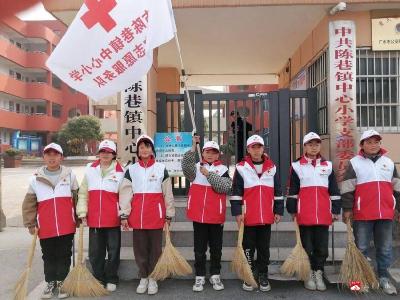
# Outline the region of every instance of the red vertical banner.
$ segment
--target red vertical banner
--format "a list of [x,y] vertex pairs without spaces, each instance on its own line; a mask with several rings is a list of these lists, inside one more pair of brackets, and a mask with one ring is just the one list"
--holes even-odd
[[355,149],[357,145],[357,130],[356,91],[356,29],[353,21],[333,21],[329,23],[329,93],[331,132],[331,145],[334,165],[338,181],[342,181],[348,162],[355,154]]

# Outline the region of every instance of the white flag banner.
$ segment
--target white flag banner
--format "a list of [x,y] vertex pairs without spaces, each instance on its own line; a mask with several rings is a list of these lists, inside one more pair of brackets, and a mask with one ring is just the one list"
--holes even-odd
[[68,85],[94,99],[98,100],[124,90],[134,82],[139,81],[149,70],[153,61],[153,49],[173,39],[176,28],[170,0],[85,0],[83,4],[66,33],[45,64],[49,69]]

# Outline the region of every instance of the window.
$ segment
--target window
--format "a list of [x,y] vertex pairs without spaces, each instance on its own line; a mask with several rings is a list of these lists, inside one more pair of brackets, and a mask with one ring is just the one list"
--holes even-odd
[[328,133],[328,97],[327,80],[328,76],[327,59],[327,49],[308,67],[308,81],[309,88],[317,88],[318,113],[318,133],[322,135]]
[[62,106],[58,104],[54,103],[52,103],[52,116],[58,118],[62,117],[61,116],[61,112]]
[[357,126],[364,130],[370,127],[375,128],[383,132],[400,132],[400,127],[399,113],[400,91],[399,85],[400,81],[400,74],[399,70],[400,60],[400,51],[373,51],[368,48],[359,48],[357,52]]

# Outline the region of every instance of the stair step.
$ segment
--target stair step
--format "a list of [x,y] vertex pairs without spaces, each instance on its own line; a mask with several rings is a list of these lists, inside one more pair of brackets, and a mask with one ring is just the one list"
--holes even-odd
[[[271,232],[271,239],[270,243],[271,247],[294,247],[295,243],[295,230],[293,222],[280,222],[282,223],[272,225]],[[178,247],[189,247],[193,246],[193,227],[192,222],[173,222],[171,225],[171,238],[174,245]],[[224,225],[223,247],[234,247],[237,243],[237,234],[238,230],[236,222],[228,221]],[[345,247],[347,242],[346,226],[342,223],[337,223],[335,226],[335,247]],[[122,246],[132,246],[132,236],[131,232],[122,232]],[[329,228],[330,232],[329,243],[331,243],[332,231],[332,227]]]
[[[120,278],[123,280],[128,280],[137,279],[138,269],[134,259],[134,255],[132,247],[121,247],[121,261],[119,271]],[[295,278],[286,278],[280,274],[279,269],[284,260],[289,256],[293,248],[286,248],[279,248],[281,249],[273,248],[270,249],[270,257],[269,276],[271,279],[284,280],[298,280]],[[222,251],[221,266],[221,277],[224,279],[237,279],[237,276],[231,270],[230,264],[235,248],[236,247],[224,247]],[[194,258],[193,247],[177,247],[177,249],[189,263],[194,271]],[[345,253],[345,248],[335,248],[335,262],[342,261]],[[194,274],[182,277],[175,277],[178,279],[190,279],[194,277]],[[331,249],[329,249],[328,263],[332,260]],[[209,264],[209,255],[207,255],[207,260]],[[85,254],[87,258],[87,250]],[[87,260],[87,264],[90,265],[90,264]]]

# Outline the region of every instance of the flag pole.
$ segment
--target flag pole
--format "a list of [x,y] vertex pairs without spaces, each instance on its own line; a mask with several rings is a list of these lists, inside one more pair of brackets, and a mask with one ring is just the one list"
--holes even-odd
[[[175,36],[175,40],[179,56],[180,61],[181,69],[182,80],[184,84],[184,91],[186,96],[188,100],[189,111],[191,119],[193,129],[192,133],[193,137],[195,135],[197,131],[194,116],[191,98],[187,87],[187,77],[184,66],[183,62],[181,49],[177,33],[176,31],[174,35]],[[200,161],[201,159],[201,154],[200,145],[197,143],[196,147],[199,157]]]

